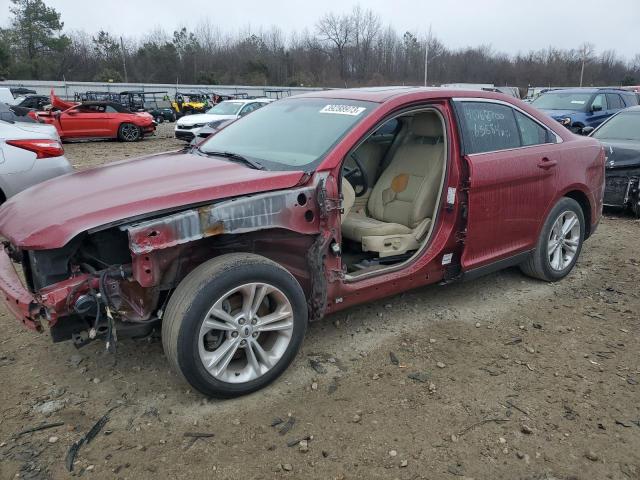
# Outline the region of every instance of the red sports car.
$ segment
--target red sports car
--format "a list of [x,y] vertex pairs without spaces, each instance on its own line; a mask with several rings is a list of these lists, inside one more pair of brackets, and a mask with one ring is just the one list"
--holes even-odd
[[[293,360],[303,340],[308,322],[345,308],[429,284],[468,279],[516,264],[527,276],[555,282],[572,272],[585,241],[594,233],[600,219],[603,202],[605,152],[598,140],[575,135],[533,107],[506,95],[481,91],[392,87],[314,92],[276,101],[225,127],[192,149],[125,161],[52,179],[11,198],[0,209],[0,234],[7,240],[0,252],[0,295],[16,318],[37,331],[46,323],[54,341],[71,339],[79,346],[101,337],[109,347],[124,337],[142,337],[159,328],[168,361],[194,387],[207,395],[229,397],[248,393],[271,383]],[[15,269],[25,274],[23,284]]]
[[33,115],[38,120],[55,126],[62,140],[96,138],[116,138],[121,141],[130,142],[138,140],[155,132],[155,123],[152,116],[146,112],[131,112],[118,103],[105,101],[86,102],[79,104],[61,101],[52,93],[52,105],[62,108],[62,111],[51,111],[37,112]]

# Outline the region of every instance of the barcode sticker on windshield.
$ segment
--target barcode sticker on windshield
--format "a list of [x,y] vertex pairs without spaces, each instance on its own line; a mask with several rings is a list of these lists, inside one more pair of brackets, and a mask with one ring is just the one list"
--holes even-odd
[[569,103],[575,104],[579,104],[581,105],[585,103],[585,101],[583,100],[571,100],[571,102]]
[[348,105],[327,105],[321,109],[319,113],[325,113],[345,115],[356,116],[362,113],[367,108]]

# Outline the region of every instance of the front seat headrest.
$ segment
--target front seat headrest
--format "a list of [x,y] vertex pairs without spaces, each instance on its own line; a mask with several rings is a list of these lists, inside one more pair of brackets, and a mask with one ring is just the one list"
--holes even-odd
[[411,126],[411,130],[414,135],[424,137],[442,137],[442,125],[438,116],[433,113],[421,113],[414,116]]

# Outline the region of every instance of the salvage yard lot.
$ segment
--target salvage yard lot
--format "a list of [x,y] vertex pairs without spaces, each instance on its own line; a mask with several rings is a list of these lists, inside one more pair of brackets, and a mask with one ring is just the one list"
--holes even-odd
[[[297,360],[278,382],[250,396],[228,401],[205,400],[169,369],[159,339],[120,342],[117,355],[105,354],[101,341],[77,351],[70,343],[52,344],[47,336],[26,331],[2,309],[0,351],[0,478],[67,478],[64,463],[68,448],[112,407],[109,420],[95,439],[79,450],[73,474],[91,478],[211,478],[552,479],[640,479],[640,329],[639,310],[640,255],[637,245],[640,222],[624,215],[608,212],[596,234],[585,244],[580,261],[568,278],[554,285],[532,280],[511,269],[467,283],[428,287],[335,314],[311,326]],[[64,145],[69,159],[79,169],[138,155],[180,148],[184,144],[172,138],[173,124],[161,124],[157,136],[138,143],[95,142]],[[58,421],[64,425],[15,437],[23,429]],[[206,433],[214,436],[194,439],[188,433]],[[309,437],[306,448],[293,441]],[[294,425],[281,435],[283,424]]]

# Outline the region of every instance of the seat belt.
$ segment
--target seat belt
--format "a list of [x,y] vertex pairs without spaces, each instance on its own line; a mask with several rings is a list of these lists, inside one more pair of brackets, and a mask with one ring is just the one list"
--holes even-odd
[[406,138],[409,127],[407,122],[403,121],[401,128],[396,137],[388,149],[384,156],[382,161],[379,165],[375,180],[377,180],[390,164],[393,157],[398,149]]

